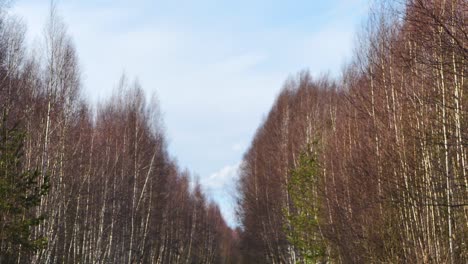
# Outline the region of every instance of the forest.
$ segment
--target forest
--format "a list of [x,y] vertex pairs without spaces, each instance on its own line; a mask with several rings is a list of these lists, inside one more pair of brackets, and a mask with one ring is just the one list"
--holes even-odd
[[231,244],[233,232],[224,222],[218,206],[208,201],[198,184],[191,186],[189,173],[180,169],[168,152],[157,98],[147,98],[139,84],[122,77],[112,96],[95,107],[90,105],[83,94],[77,54],[63,21],[53,8],[44,35],[43,54],[30,55],[25,46],[25,27],[19,18],[9,15],[4,5],[0,19],[0,105],[1,109],[0,142],[0,263],[234,263]]
[[32,52],[25,39],[26,27],[22,20],[8,12],[9,6],[1,2],[0,13],[0,263],[275,263],[442,263],[459,264],[468,262],[468,87],[465,77],[468,69],[468,2],[464,0],[403,0],[399,1],[374,1],[364,24],[358,35],[352,59],[345,66],[340,77],[314,76],[305,70],[287,79],[273,106],[260,125],[245,154],[239,172],[237,203],[238,228],[233,229],[227,225],[217,205],[209,199],[188,171],[181,169],[170,154],[158,99],[146,95],[140,84],[122,76],[110,97],[93,106],[86,97],[76,49],[65,24],[55,8],[51,8],[39,54]]
[[244,158],[239,185],[239,217],[243,227],[239,242],[243,263],[468,263],[468,257],[468,104],[468,84],[466,79],[468,52],[468,1],[418,0],[401,1],[377,1],[370,12],[368,20],[359,36],[352,60],[345,68],[341,79],[335,80],[328,77],[313,77],[303,71],[287,81],[267,117],[259,128]]

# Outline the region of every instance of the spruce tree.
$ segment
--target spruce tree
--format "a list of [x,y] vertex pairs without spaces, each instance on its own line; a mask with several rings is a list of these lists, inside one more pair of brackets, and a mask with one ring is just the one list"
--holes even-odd
[[37,250],[45,244],[46,240],[42,238],[31,239],[31,228],[38,225],[44,220],[44,215],[37,216],[33,209],[40,204],[41,197],[47,193],[48,189],[48,178],[41,175],[40,171],[36,169],[30,170],[24,168],[24,157],[23,146],[25,137],[25,133],[20,130],[17,125],[10,128],[8,127],[5,115],[0,125],[0,263],[9,263],[16,262],[21,253],[26,253]]
[[287,216],[289,227],[287,231],[288,235],[288,240],[296,249],[299,252],[305,263],[323,263],[326,259],[326,244],[320,230],[319,199],[318,191],[319,181],[319,165],[316,154],[311,151],[311,146],[308,146],[306,151],[302,152],[299,158],[298,166],[291,171],[291,176],[288,183],[288,192],[291,198],[292,210]]

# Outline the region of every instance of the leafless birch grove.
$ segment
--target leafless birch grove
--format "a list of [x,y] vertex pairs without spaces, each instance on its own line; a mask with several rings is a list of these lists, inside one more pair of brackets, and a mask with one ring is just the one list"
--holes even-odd
[[[404,1],[376,1],[370,13],[368,22],[359,35],[353,61],[345,68],[341,79],[313,78],[305,72],[287,82],[265,121],[260,127],[244,159],[239,186],[239,214],[243,230],[240,243],[243,263],[468,263],[468,169],[467,165],[468,145],[468,86],[466,81],[468,48],[467,22],[468,2],[453,0],[408,0]],[[308,151],[316,155],[316,164],[307,163],[312,172],[316,165],[314,193],[315,202],[304,205],[294,200],[292,176],[304,170],[305,165],[300,163],[300,154]],[[313,214],[304,209],[319,204]]]
[[468,67],[468,2],[464,0],[374,0],[366,23],[357,37],[352,60],[345,66],[339,78],[313,76],[304,71],[288,79],[265,120],[260,125],[243,159],[239,173],[237,211],[240,227],[234,230],[227,226],[218,207],[205,196],[200,184],[191,182],[191,173],[181,169],[169,154],[157,98],[147,97],[139,83],[122,76],[110,97],[92,106],[84,94],[76,49],[64,23],[52,5],[40,47],[33,53],[25,43],[26,28],[21,19],[8,13],[7,0],[0,3],[0,263],[275,263],[433,263],[468,264],[468,85],[466,79]]
[[[23,219],[30,214],[46,216],[37,224],[30,222],[30,240],[39,239],[32,249],[27,249],[23,242],[11,239],[5,235],[5,228],[16,220],[9,213],[12,209],[1,204],[0,263],[226,263],[234,263],[233,240],[234,232],[227,226],[222,217],[219,208],[205,197],[199,185],[190,187],[190,174],[182,171],[168,153],[158,102],[155,98],[147,99],[138,82],[130,82],[123,76],[111,97],[94,107],[87,103],[82,93],[80,69],[74,45],[61,18],[52,6],[49,20],[45,28],[40,53],[30,54],[25,46],[25,25],[2,9],[0,20],[0,102],[3,128],[19,130],[26,135],[22,147],[23,154],[21,163],[23,171],[36,170],[41,172],[37,185],[51,185],[46,195],[42,196],[39,205],[23,215]],[[0,180],[0,192],[3,196],[4,182]],[[6,151],[0,153],[2,157],[7,155]]]

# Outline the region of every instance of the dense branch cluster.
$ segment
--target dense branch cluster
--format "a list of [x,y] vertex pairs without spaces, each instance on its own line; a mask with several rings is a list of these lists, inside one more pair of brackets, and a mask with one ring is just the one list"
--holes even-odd
[[[240,241],[243,263],[421,263],[466,263],[468,258],[468,85],[466,80],[468,49],[467,20],[468,5],[466,1],[408,0],[396,3],[383,1],[376,5],[362,34],[352,62],[348,65],[339,81],[333,81],[326,77],[313,79],[306,72],[287,82],[266,119],[259,129],[244,159],[239,186],[239,215],[243,230]],[[314,200],[297,197],[302,192]]]
[[[26,195],[29,189],[5,189],[6,179],[19,183],[20,177],[12,178],[13,172],[3,165],[0,183],[1,197],[0,262],[17,263],[232,263],[233,231],[226,225],[217,206],[207,201],[198,184],[191,186],[189,174],[180,170],[168,153],[156,100],[148,100],[137,83],[129,84],[124,77],[112,97],[98,106],[95,111],[81,96],[80,75],[74,47],[61,21],[52,9],[41,54],[29,55],[24,46],[24,27],[18,20],[2,11],[0,22],[0,110],[3,118],[2,129],[22,132],[21,143],[17,144],[20,155],[1,149],[0,153],[2,162],[13,160],[17,175],[33,173],[37,178],[32,178],[30,188],[50,187],[47,194],[34,196],[37,202],[13,215],[12,208],[3,199]],[[26,247],[28,241],[13,240],[8,233],[15,221],[22,221],[25,234],[21,239],[42,242],[34,247]],[[45,216],[44,220],[36,219],[40,216]],[[16,190],[21,193],[11,193]]]

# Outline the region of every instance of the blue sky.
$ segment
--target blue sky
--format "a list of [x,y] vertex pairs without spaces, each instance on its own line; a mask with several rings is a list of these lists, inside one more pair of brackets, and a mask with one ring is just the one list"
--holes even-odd
[[[107,97],[123,73],[132,78],[137,78],[149,95],[156,93],[161,104],[171,155],[175,157],[182,168],[186,168],[197,175],[207,194],[220,205],[225,218],[231,226],[235,226],[234,211],[235,181],[239,164],[258,126],[267,113],[287,77],[307,68],[314,75],[328,72],[333,76],[338,76],[343,65],[352,53],[355,33],[368,10],[369,0],[332,0],[326,1],[302,0],[243,0],[231,1],[197,0],[60,0],[58,4],[58,9],[76,45],[83,75],[85,92],[93,103]],[[32,46],[39,46],[49,6],[49,0],[16,0],[12,12],[22,17],[28,28],[28,39]]]

